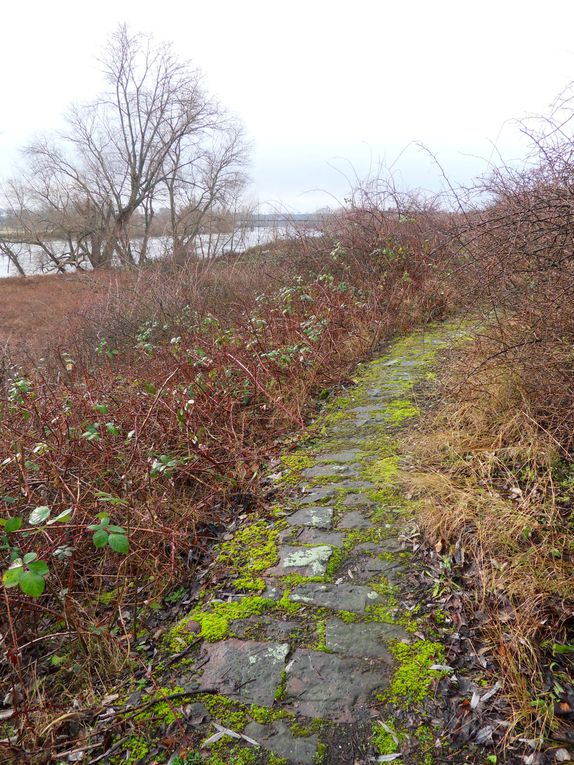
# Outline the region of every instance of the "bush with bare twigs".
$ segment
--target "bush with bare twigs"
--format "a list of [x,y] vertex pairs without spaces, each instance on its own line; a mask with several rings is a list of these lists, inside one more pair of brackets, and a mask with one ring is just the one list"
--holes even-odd
[[[43,362],[6,370],[0,409],[0,484],[2,488],[2,565],[6,576],[3,679],[13,687],[16,731],[36,747],[52,744],[32,723],[38,714],[55,713],[74,699],[86,697],[91,683],[101,689],[129,656],[138,625],[171,584],[191,580],[195,564],[212,538],[241,511],[258,507],[258,478],[281,436],[305,427],[312,396],[343,379],[359,358],[392,333],[441,316],[448,307],[446,242],[428,242],[416,218],[402,221],[398,216],[355,207],[321,237],[309,236],[242,257],[183,267],[151,267],[132,277],[62,329]],[[50,659],[54,654],[83,665],[83,672],[69,679],[64,696]]]

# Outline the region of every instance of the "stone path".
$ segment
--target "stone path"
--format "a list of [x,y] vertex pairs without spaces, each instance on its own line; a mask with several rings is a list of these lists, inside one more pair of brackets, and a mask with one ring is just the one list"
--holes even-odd
[[[407,526],[412,511],[398,484],[399,456],[396,436],[419,414],[414,389],[429,376],[435,351],[451,343],[456,330],[447,326],[396,341],[387,355],[360,368],[356,386],[328,407],[298,450],[283,457],[284,473],[275,479],[289,498],[274,510],[275,521],[251,524],[222,546],[220,563],[235,572],[234,588],[213,592],[169,633],[165,640],[172,652],[185,651],[189,642],[202,638],[199,651],[175,668],[174,686],[206,692],[197,706],[204,716],[206,738],[217,730],[214,722],[244,738],[224,736],[206,748],[212,765],[254,763],[308,765],[319,762],[349,764],[388,761],[401,752],[403,736],[388,715],[388,709],[417,705],[440,672],[430,667],[441,663],[440,646],[420,637],[421,626],[401,604],[408,558],[399,538]],[[420,744],[420,758],[408,761],[429,762],[432,738]]]

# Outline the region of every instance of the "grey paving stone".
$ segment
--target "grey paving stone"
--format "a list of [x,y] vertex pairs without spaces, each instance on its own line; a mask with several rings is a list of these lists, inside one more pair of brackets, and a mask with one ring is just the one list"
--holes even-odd
[[355,552],[362,551],[372,551],[376,553],[390,552],[391,553],[403,551],[404,549],[399,540],[395,537],[388,537],[380,540],[375,543],[369,542],[359,544],[354,549]]
[[304,716],[319,718],[327,718],[337,722],[348,722],[355,721],[365,714],[370,695],[376,690],[384,688],[388,685],[390,670],[389,664],[383,660],[376,661],[346,657],[303,649],[297,649],[286,668],[287,678],[285,701]]
[[343,505],[347,507],[373,507],[375,503],[368,497],[362,493],[350,493],[345,496],[343,501]]
[[234,635],[239,638],[245,639],[253,636],[252,629],[258,629],[268,640],[277,641],[289,641],[292,635],[300,630],[300,624],[293,620],[283,621],[277,617],[271,619],[259,616],[242,619],[231,622],[231,629]]
[[362,530],[372,528],[373,524],[364,514],[358,511],[350,511],[343,516],[337,526],[336,528],[358,530]]
[[295,573],[305,576],[322,576],[325,574],[327,565],[332,553],[332,548],[328,546],[324,545],[312,547],[305,547],[289,546],[285,545],[278,548],[279,555],[280,559],[277,565],[267,570],[266,575],[271,576],[282,576]]
[[346,449],[335,452],[316,455],[315,458],[317,462],[354,462],[360,454],[360,449]]
[[293,539],[296,543],[317,545],[321,544],[338,547],[343,547],[345,536],[344,532],[330,531],[326,531],[321,529],[311,528],[304,528],[297,533]]
[[381,408],[381,404],[371,404],[369,405],[365,405],[354,407],[347,411],[361,415],[373,414],[371,413],[379,412]]
[[199,680],[200,689],[215,689],[219,693],[227,695],[244,703],[270,706],[273,702],[276,691],[280,684],[289,648],[288,643],[274,643],[230,639],[206,645],[208,661]]
[[314,735],[303,737],[295,737],[291,732],[287,724],[280,720],[264,725],[254,722],[249,723],[245,729],[245,734],[259,743],[264,748],[287,760],[294,765],[313,765],[318,745],[318,737]]
[[327,647],[336,653],[355,657],[374,658],[384,658],[392,664],[392,657],[388,649],[388,642],[407,639],[408,635],[400,625],[374,622],[364,623],[346,623],[338,619],[329,619],[326,624],[325,638]]
[[380,580],[383,576],[391,582],[396,581],[404,570],[401,562],[397,560],[393,561],[385,561],[377,557],[363,556],[345,562],[337,572],[337,576],[346,576],[357,582],[369,582],[375,580]]
[[337,584],[311,582],[296,586],[289,595],[289,599],[294,601],[337,610],[346,611],[362,614],[367,606],[377,604],[380,600],[380,596],[371,588],[365,585],[341,583]]
[[359,473],[360,465],[356,465],[354,466],[350,464],[341,465],[333,464],[328,464],[326,465],[319,465],[302,471],[302,475],[306,478],[312,478],[334,476],[357,476]]
[[312,506],[300,509],[288,516],[284,519],[292,526],[309,526],[324,529],[330,529],[333,517],[333,508],[326,506]]
[[306,505],[319,503],[323,500],[331,498],[336,495],[336,489],[334,485],[329,485],[331,486],[317,487],[307,494],[303,496],[298,500],[300,505]]
[[375,484],[367,481],[359,480],[343,480],[334,485],[339,489],[374,489],[376,488]]

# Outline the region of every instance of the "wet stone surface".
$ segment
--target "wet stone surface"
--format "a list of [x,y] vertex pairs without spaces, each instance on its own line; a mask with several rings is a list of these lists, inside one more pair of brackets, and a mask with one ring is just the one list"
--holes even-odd
[[288,524],[294,526],[308,526],[317,528],[328,529],[331,527],[334,511],[332,507],[324,506],[308,507],[298,510],[286,518]]
[[400,625],[379,623],[347,623],[335,618],[326,622],[326,647],[336,653],[356,657],[385,658],[389,663],[393,663],[388,648],[389,641],[400,640],[408,640],[408,635]]
[[302,576],[321,576],[325,575],[328,562],[332,554],[332,550],[331,546],[321,545],[320,546],[310,547],[287,546],[279,547],[279,563],[275,566],[267,570],[267,575],[272,575],[281,576],[291,574],[298,574]]
[[293,601],[331,609],[363,614],[367,606],[377,604],[380,600],[378,593],[368,586],[343,583],[339,584],[325,584],[312,582],[299,585],[293,589],[289,595],[289,599]]
[[289,646],[287,643],[244,641],[231,638],[207,646],[207,661],[199,682],[201,690],[215,691],[247,704],[271,705],[281,681]]
[[260,744],[280,757],[287,758],[291,762],[301,765],[313,765],[317,751],[318,739],[316,735],[301,737],[295,737],[291,732],[287,724],[280,720],[265,725],[254,722],[248,724],[245,730],[246,734]]
[[302,471],[303,478],[311,478],[333,476],[356,476],[359,474],[360,464],[351,465],[351,464],[340,465],[334,464],[325,464],[306,469]]
[[384,688],[388,684],[390,673],[390,665],[383,660],[377,661],[347,657],[302,649],[296,651],[287,667],[287,682],[285,694],[286,705],[295,705],[299,713],[309,717],[326,718],[338,722],[349,722],[368,714],[368,703],[370,696],[374,691]]
[[290,538],[290,542],[293,543],[317,545],[322,544],[339,547],[343,546],[345,539],[345,533],[338,531],[327,531],[311,528],[305,528],[298,530],[291,530]]
[[369,518],[368,518],[362,513],[358,511],[352,511],[345,514],[336,527],[342,529],[364,529],[371,528],[373,524]]

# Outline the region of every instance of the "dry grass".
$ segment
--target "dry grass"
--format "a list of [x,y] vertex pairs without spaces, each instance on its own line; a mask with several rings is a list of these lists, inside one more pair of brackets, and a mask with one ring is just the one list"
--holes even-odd
[[413,444],[421,469],[407,477],[411,488],[421,500],[420,521],[427,538],[453,568],[455,579],[462,583],[469,610],[483,610],[489,615],[483,633],[497,663],[518,729],[532,736],[552,732],[555,706],[561,699],[559,690],[570,684],[573,668],[567,654],[552,656],[552,646],[571,643],[574,602],[574,530],[571,524],[572,498],[572,476],[559,443],[537,423],[528,395],[518,375],[499,356],[488,362],[494,346],[484,339],[461,351],[462,356],[442,378],[439,396],[440,404],[426,427]]
[[124,290],[128,282],[135,277],[131,273],[115,270],[62,275],[31,276],[24,278],[16,277],[0,279],[0,346],[7,344],[14,348],[24,343],[30,347],[44,350],[73,318],[104,298],[109,294]]

